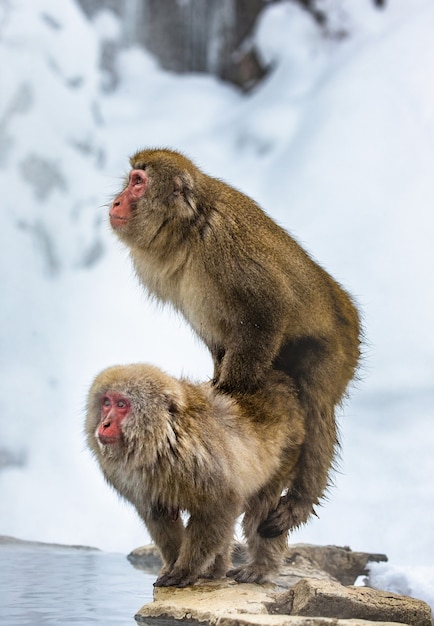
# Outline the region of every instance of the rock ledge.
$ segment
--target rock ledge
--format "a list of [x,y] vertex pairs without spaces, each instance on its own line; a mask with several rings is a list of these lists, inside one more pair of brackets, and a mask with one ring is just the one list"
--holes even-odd
[[[174,588],[154,588],[154,602],[144,605],[135,616],[137,624],[196,624],[203,623],[215,626],[368,626],[383,624],[407,624],[411,626],[433,626],[431,609],[425,602],[408,597],[360,586],[351,586],[359,575],[367,574],[366,567],[369,562],[388,560],[384,555],[352,552],[349,548],[310,546],[301,544],[292,546],[288,553],[285,566],[274,584],[259,585],[253,584],[238,584],[231,580],[199,581],[193,586],[182,589]],[[155,570],[159,565],[158,554],[152,545],[134,551],[128,558],[137,567]],[[234,561],[242,562],[244,558],[243,546],[237,546],[234,555]]]

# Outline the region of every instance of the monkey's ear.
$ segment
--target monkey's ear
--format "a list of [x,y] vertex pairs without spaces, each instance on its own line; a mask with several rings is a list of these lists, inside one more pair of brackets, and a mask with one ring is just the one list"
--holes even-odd
[[181,395],[175,392],[171,391],[170,393],[165,394],[165,402],[167,411],[174,417],[178,417],[184,409],[184,403],[183,399]]
[[175,400],[172,398],[167,398],[167,409],[170,414],[174,417],[177,417],[179,413],[179,407]]
[[174,176],[174,189],[173,193],[175,197],[182,197],[186,206],[187,210],[186,217],[193,217],[196,212],[196,202],[194,197],[193,188],[193,181],[191,176],[186,172],[182,172],[181,174]]

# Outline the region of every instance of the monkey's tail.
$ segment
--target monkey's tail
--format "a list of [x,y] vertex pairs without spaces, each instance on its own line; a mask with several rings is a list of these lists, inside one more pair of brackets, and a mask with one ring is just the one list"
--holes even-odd
[[311,515],[316,515],[315,506],[319,504],[325,492],[330,485],[330,470],[334,468],[335,457],[339,447],[338,432],[335,416],[335,406],[323,406],[313,398],[302,393],[301,403],[305,410],[305,440],[302,446],[297,464],[295,477],[285,494],[281,497],[278,505],[258,527],[258,532],[261,537],[266,538],[276,537],[305,523]]

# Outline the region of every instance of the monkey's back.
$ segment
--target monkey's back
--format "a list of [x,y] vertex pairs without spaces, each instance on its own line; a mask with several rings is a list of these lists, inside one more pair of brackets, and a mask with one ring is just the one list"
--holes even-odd
[[[250,198],[226,184],[204,175],[198,191],[198,207],[206,216],[205,225],[201,223],[200,232],[189,231],[192,239],[185,256],[185,269],[177,277],[177,293],[175,306],[181,310],[201,337],[208,343],[216,338],[204,337],[209,326],[222,337],[231,323],[239,327],[241,332],[250,332],[240,324],[250,325],[252,334],[257,326],[274,325],[277,333],[293,338],[316,336],[331,337],[345,345],[345,350],[355,365],[358,358],[359,321],[357,311],[349,295],[331,276],[308,255],[292,236],[277,224]],[[204,206],[201,205],[201,186],[206,190]]]

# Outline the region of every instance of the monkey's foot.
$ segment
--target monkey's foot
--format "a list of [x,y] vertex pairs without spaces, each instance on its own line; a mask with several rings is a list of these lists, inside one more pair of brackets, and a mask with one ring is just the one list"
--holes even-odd
[[218,579],[224,577],[222,576],[218,576],[211,572],[206,572],[202,574],[201,574],[200,578],[202,578],[206,580],[213,580]]
[[208,579],[217,579],[224,578],[228,570],[232,568],[232,562],[230,557],[229,552],[224,554],[218,554],[215,558],[214,562],[210,565],[208,569],[205,573],[201,574],[201,577]]
[[215,377],[212,381],[213,386],[218,392],[234,396],[252,394],[258,391],[262,386],[264,378],[263,373],[260,371],[256,373],[251,368],[244,373],[239,373],[236,377],[232,368],[230,371],[230,375],[226,375],[222,372],[217,380]]
[[182,588],[194,584],[197,580],[199,576],[188,574],[184,571],[173,569],[171,571],[158,577],[154,584],[155,587],[167,587],[174,586]]
[[277,537],[288,531],[298,527],[306,522],[311,514],[316,515],[313,506],[312,501],[293,497],[287,495],[282,497],[276,509],[270,513],[266,519],[258,526],[258,533],[263,538],[272,538]]
[[253,583],[262,584],[269,581],[269,571],[265,571],[264,569],[259,567],[254,564],[245,565],[229,570],[226,574],[227,577],[233,578],[236,582],[241,583]]

